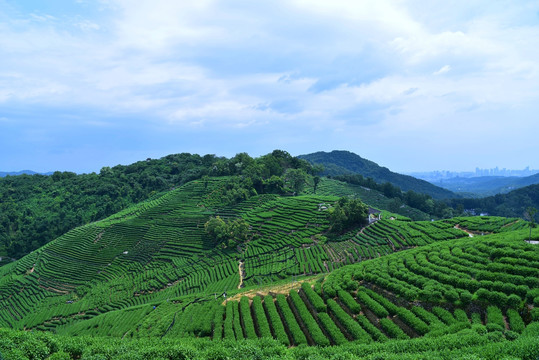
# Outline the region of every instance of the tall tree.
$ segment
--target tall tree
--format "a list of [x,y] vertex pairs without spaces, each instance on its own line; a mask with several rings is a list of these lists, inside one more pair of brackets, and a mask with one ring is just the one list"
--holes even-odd
[[285,178],[287,181],[289,185],[294,191],[297,194],[302,191],[305,185],[307,178],[307,174],[304,170],[300,169],[288,169],[285,174]]
[[319,183],[320,183],[321,179],[319,176],[314,176],[313,180],[314,186],[313,191],[316,195],[316,191]]

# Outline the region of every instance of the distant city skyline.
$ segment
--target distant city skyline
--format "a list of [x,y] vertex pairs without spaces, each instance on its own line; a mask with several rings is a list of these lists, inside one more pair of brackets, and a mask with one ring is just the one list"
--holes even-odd
[[438,170],[418,172],[410,172],[406,174],[419,178],[427,180],[439,180],[460,177],[464,177],[468,178],[473,177],[496,176],[511,177],[522,177],[531,176],[539,173],[539,169],[532,169],[528,166],[521,170],[515,169],[500,168],[498,166],[488,169],[483,169],[476,167],[475,171],[460,171]]
[[0,171],[28,169],[39,172],[55,171],[96,172],[101,168],[184,152],[232,157],[242,151],[256,157],[280,148],[294,155],[346,149],[399,173],[443,169],[458,171],[480,167],[539,168],[539,121],[539,5],[538,1],[496,2],[481,0],[472,2],[422,1],[277,0],[249,2],[234,0],[178,1],[174,0],[40,1],[0,0]]

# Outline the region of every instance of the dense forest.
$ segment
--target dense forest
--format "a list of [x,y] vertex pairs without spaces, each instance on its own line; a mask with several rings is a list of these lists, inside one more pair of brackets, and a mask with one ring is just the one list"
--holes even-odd
[[528,208],[539,208],[539,185],[531,185],[510,192],[506,194],[498,194],[483,198],[453,199],[449,203],[452,207],[459,210],[470,209],[477,213],[486,213],[497,216],[516,217],[523,217]]

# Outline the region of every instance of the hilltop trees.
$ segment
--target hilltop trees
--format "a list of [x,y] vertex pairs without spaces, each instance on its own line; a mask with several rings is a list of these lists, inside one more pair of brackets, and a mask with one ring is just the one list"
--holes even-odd
[[[206,190],[209,177],[224,176],[233,176],[222,195],[225,199],[225,203],[233,204],[244,200],[255,194],[271,193],[280,194],[301,190],[305,182],[304,178],[318,171],[306,161],[292,156],[286,151],[276,150],[271,153],[257,158],[252,158],[246,153],[240,153],[229,159],[209,154],[203,156],[188,153],[174,154],[158,159],[148,159],[128,165],[119,165],[112,167],[103,167],[99,173],[79,174],[68,172],[55,172],[52,176],[35,175],[8,176],[0,179],[0,253],[0,257],[5,256],[19,258],[78,226],[102,219],[130,206],[154,196],[163,191],[168,191],[193,180],[202,179]],[[284,176],[288,170],[289,176]]]
[[285,174],[285,178],[290,187],[296,194],[300,192],[304,189],[307,178],[308,177],[306,172],[302,169],[289,169]]

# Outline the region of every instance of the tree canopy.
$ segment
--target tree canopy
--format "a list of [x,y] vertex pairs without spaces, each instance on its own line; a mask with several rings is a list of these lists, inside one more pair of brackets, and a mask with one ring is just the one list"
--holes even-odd
[[340,233],[352,227],[364,225],[367,223],[368,211],[368,206],[358,199],[350,199],[346,197],[341,197],[335,206],[329,209],[328,216],[331,228],[329,229],[334,233]]

